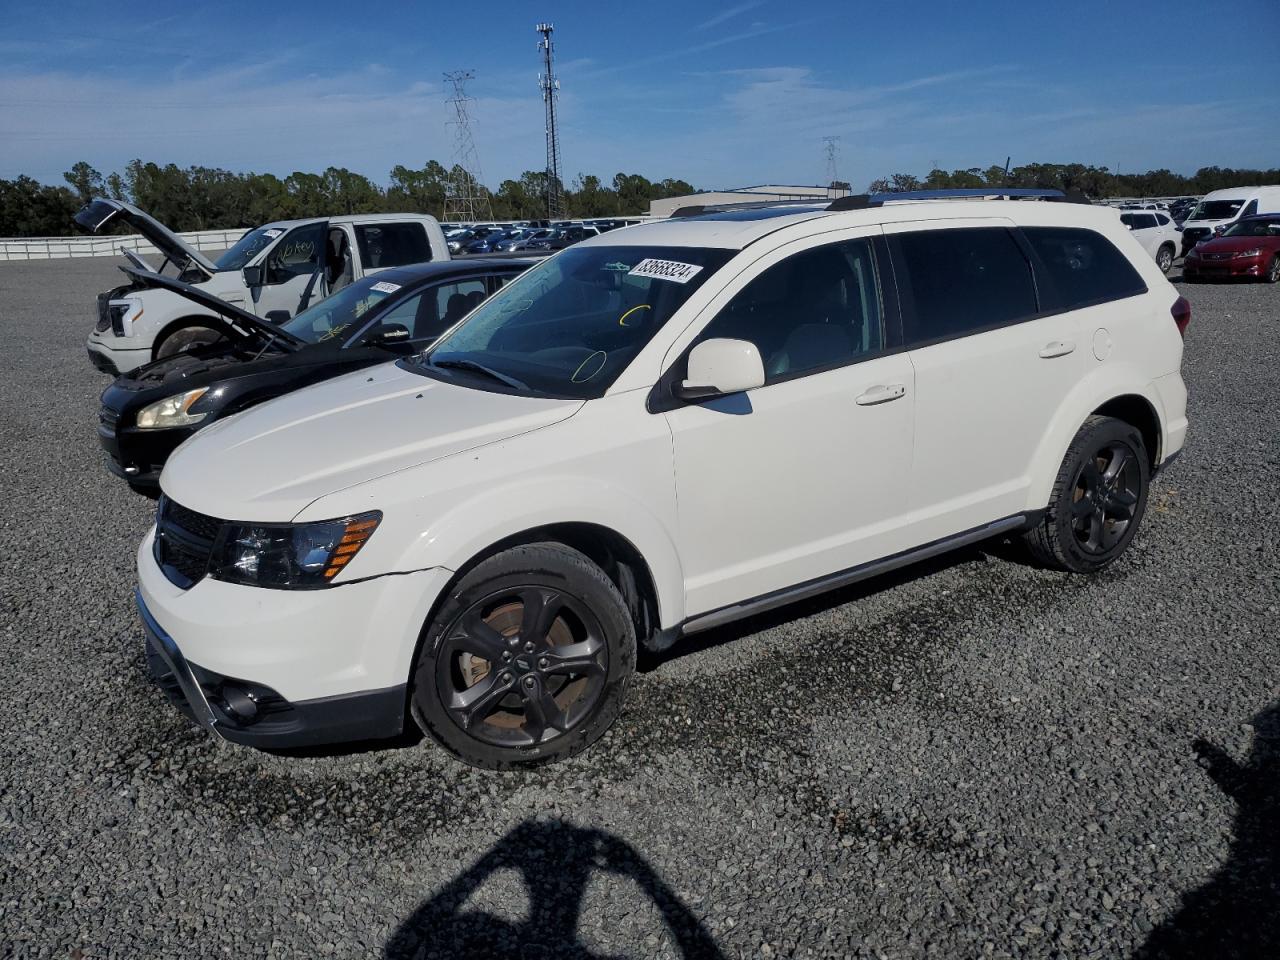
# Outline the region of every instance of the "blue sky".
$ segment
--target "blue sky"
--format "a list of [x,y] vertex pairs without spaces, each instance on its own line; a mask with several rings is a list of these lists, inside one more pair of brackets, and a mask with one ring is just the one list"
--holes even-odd
[[50,183],[79,158],[107,173],[134,158],[279,173],[344,165],[384,183],[392,165],[452,159],[442,71],[471,67],[474,127],[484,180],[491,186],[545,162],[535,22],[555,23],[566,172],[681,177],[702,188],[820,181],[825,173],[822,137],[839,136],[838,173],[859,188],[884,174],[1015,162],[1084,162],[1129,172],[1164,166],[1186,174],[1202,166],[1280,166],[1280,0],[1234,0],[1229,9],[1210,0],[1077,0],[1070,4],[921,0],[895,5],[835,0],[770,0],[605,2],[345,3],[42,3],[3,2],[0,37],[0,178],[25,173]]

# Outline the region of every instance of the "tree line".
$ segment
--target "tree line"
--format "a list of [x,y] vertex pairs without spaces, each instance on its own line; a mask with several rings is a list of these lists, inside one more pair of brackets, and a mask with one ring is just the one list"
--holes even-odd
[[[64,173],[65,185],[46,185],[26,176],[0,181],[0,237],[58,236],[72,234],[71,217],[89,199],[102,196],[130,201],[172,229],[182,231],[249,227],[272,221],[328,215],[388,212],[423,212],[444,220],[445,200],[465,174],[458,168],[448,169],[433,159],[417,170],[400,164],[392,168],[386,188],[346,168],[329,167],[322,173],[295,172],[283,178],[271,174],[243,173],[202,166],[181,167],[133,160],[121,171],[104,175],[83,160]],[[570,187],[560,186],[570,215],[577,218],[627,216],[647,212],[651,200],[694,193],[691,183],[670,178],[654,182],[638,174],[617,173],[608,184],[595,175],[580,175]],[[533,219],[545,216],[547,176],[543,171],[525,171],[519,179],[503,181],[496,192],[470,182],[467,192],[488,200],[495,220]]]
[[[419,169],[395,165],[385,187],[345,168],[330,167],[322,173],[295,172],[285,177],[199,166],[181,167],[134,160],[121,171],[104,175],[82,160],[64,174],[65,185],[47,185],[25,176],[0,181],[0,237],[64,236],[72,232],[71,216],[94,195],[129,200],[176,231],[245,228],[272,221],[325,215],[382,212],[424,212],[443,219],[446,199],[464,174],[432,160]],[[998,186],[1053,188],[1082,192],[1090,197],[1196,195],[1227,187],[1280,182],[1280,169],[1259,170],[1205,167],[1188,177],[1165,169],[1123,175],[1092,165],[1031,163],[1006,170],[1002,167],[932,170],[923,178],[901,172],[874,180],[869,192]],[[652,181],[638,174],[617,173],[608,183],[593,175],[581,175],[563,191],[569,216],[580,218],[629,216],[647,212],[651,200],[696,193],[694,186],[679,178]],[[546,173],[526,170],[518,179],[503,181],[496,191],[471,183],[469,192],[489,200],[495,220],[532,219],[545,215]]]

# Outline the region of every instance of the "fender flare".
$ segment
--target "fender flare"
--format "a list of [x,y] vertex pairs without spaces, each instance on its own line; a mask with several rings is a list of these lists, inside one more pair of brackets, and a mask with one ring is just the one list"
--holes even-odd
[[[1158,394],[1151,383],[1143,381],[1140,372],[1131,364],[1117,364],[1098,367],[1078,383],[1059,408],[1033,454],[1026,509],[1030,511],[1042,509],[1047,505],[1065,454],[1074,437],[1087,418],[1108,403],[1123,397],[1138,397],[1149,406],[1157,426],[1158,436],[1157,448],[1148,452],[1156,463],[1160,462],[1166,431],[1167,418]],[[1134,387],[1135,382],[1142,382],[1144,386]]]
[[[625,541],[645,563],[656,595],[658,622],[663,628],[681,622],[685,616],[684,570],[670,529],[648,506],[624,490],[593,478],[558,476],[517,482],[487,489],[456,504],[441,516],[435,517],[399,560],[398,569],[406,571],[440,566],[457,573],[500,544],[541,528],[570,524],[583,524],[597,527]],[[512,504],[523,505],[513,512]]]

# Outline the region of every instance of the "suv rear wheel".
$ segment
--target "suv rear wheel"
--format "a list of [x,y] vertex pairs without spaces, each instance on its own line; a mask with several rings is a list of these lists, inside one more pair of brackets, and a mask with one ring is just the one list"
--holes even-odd
[[1163,244],[1158,251],[1156,259],[1157,264],[1164,274],[1168,274],[1172,267],[1175,257],[1175,250],[1172,244]]
[[580,752],[603,735],[616,718],[636,662],[636,640],[633,622],[623,597],[604,572],[581,553],[558,543],[543,543],[512,548],[482,562],[451,587],[446,600],[427,627],[414,676],[411,710],[420,727],[459,760],[482,768],[501,769],[560,760]]
[[1114,561],[1132,541],[1145,510],[1150,476],[1148,457],[1140,430],[1125,422],[1111,417],[1091,416],[1080,429],[1064,457],[1044,519],[1024,536],[1032,555],[1048,566],[1083,573],[1096,572]]

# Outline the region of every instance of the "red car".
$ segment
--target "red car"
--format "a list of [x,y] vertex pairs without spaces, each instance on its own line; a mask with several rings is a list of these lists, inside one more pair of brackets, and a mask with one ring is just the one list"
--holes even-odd
[[1280,281],[1280,212],[1243,218],[1220,235],[1196,245],[1184,258],[1183,279],[1192,280],[1226,278],[1243,278],[1260,279],[1273,284]]

